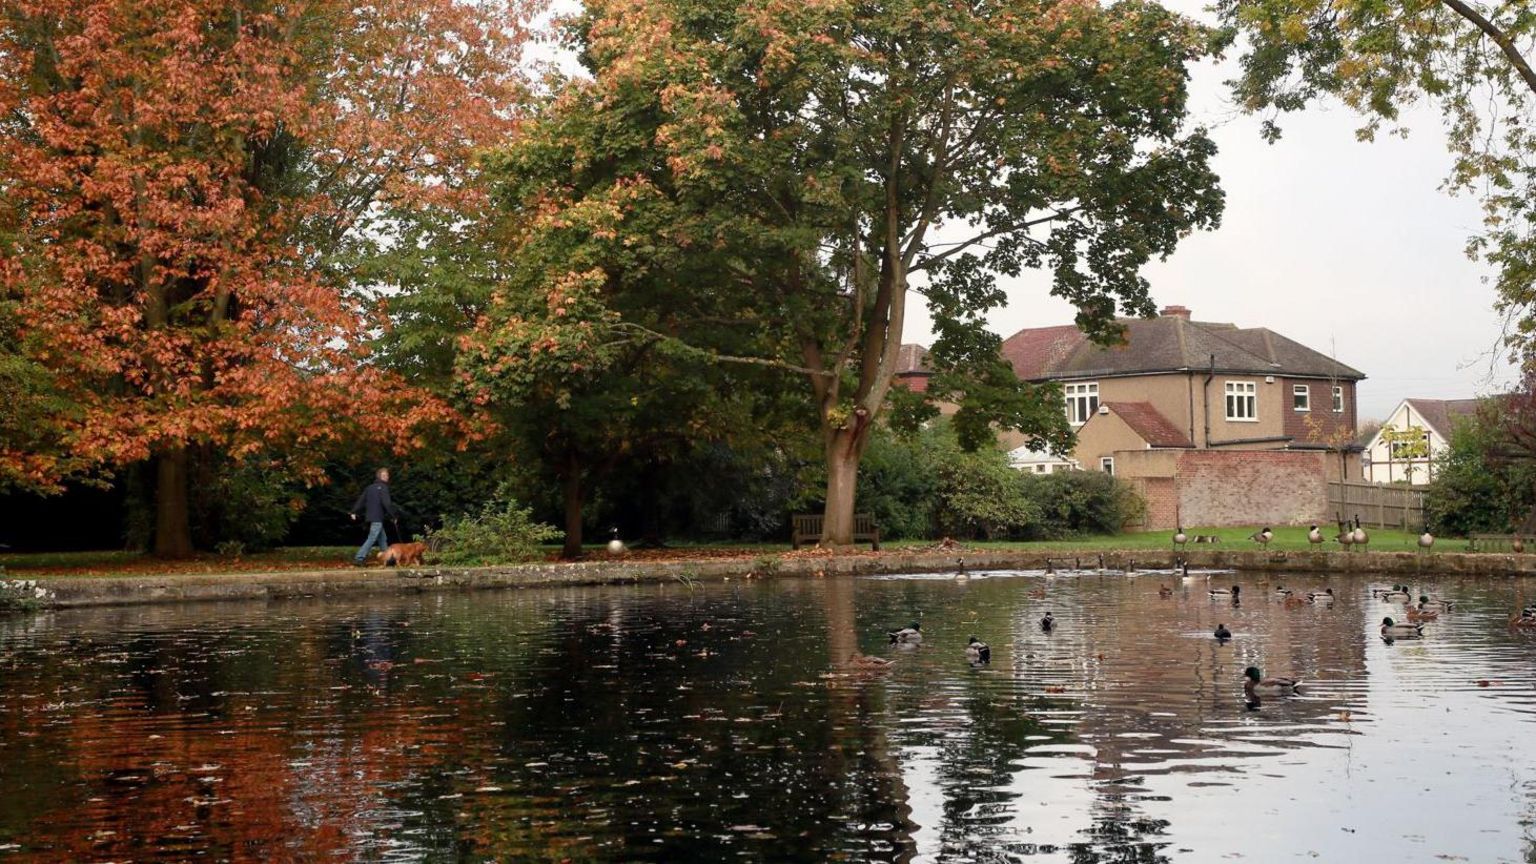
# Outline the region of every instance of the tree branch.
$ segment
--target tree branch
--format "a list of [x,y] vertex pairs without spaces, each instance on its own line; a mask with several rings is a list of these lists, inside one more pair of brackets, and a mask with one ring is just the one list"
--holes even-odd
[[1510,36],[1462,0],[1440,0],[1447,6],[1462,17],[1469,21],[1496,43],[1532,92],[1536,95],[1536,72],[1522,55]]
[[1083,209],[1081,205],[1063,210],[1054,211],[1051,215],[1032,220],[1007,225],[981,233],[967,240],[951,244],[952,248],[942,253],[927,256],[910,268],[910,272],[924,272],[931,265],[942,261],[966,249],[990,238],[1065,218]]
[[670,336],[631,322],[617,322],[612,329],[632,331],[648,337],[657,342],[662,342],[685,353],[697,356],[712,362],[722,362],[742,364],[773,368],[819,377],[832,377],[833,373],[829,371],[800,366],[769,358],[749,357],[721,354],[715,351],[694,346],[676,337]]

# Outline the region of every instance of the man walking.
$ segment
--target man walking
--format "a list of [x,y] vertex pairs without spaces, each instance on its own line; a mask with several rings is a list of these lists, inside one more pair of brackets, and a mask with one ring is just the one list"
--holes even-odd
[[376,480],[363,490],[352,509],[351,517],[355,522],[362,513],[370,524],[370,531],[367,538],[355,555],[354,566],[362,566],[375,543],[381,552],[387,549],[388,541],[384,529],[384,522],[386,515],[393,518],[398,517],[398,510],[391,502],[388,486],[390,476],[387,468],[379,468],[376,473]]

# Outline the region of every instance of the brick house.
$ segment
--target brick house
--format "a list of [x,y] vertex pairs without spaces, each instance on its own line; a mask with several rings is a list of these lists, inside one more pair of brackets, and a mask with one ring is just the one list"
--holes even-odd
[[[1084,469],[1115,473],[1139,488],[1148,502],[1147,528],[1171,528],[1180,518],[1189,525],[1326,522],[1326,480],[1360,476],[1360,446],[1354,441],[1357,422],[1356,384],[1365,377],[1361,372],[1267,328],[1241,328],[1233,324],[1194,321],[1186,307],[1169,306],[1155,319],[1124,319],[1124,343],[1107,347],[1092,344],[1074,325],[1021,330],[1003,342],[1002,353],[1022,379],[1057,382],[1063,387],[1067,417],[1078,437],[1073,459]],[[1002,443],[1010,451],[1028,443],[1016,434]]]

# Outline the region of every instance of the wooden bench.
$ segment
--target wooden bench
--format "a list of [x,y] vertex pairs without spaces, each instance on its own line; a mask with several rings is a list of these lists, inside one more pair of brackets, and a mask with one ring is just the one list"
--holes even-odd
[[[1522,552],[1529,548],[1536,549],[1520,535],[1509,534],[1474,533],[1469,535],[1467,547],[1468,551],[1477,552]],[[1517,540],[1520,544],[1521,549],[1514,548]]]
[[[795,514],[791,516],[792,526],[792,547],[797,550],[805,543],[818,543],[823,534],[824,518],[822,514]],[[855,514],[852,538],[853,543],[870,542],[874,551],[879,551],[880,546],[878,529],[871,514]]]

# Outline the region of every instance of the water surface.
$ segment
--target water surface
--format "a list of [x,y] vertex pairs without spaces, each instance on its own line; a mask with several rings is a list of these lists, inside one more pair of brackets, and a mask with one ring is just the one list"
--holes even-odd
[[[1207,581],[1162,575],[1054,577],[1005,573],[728,583],[473,593],[370,600],[208,604],[59,612],[0,619],[0,860],[77,861],[1172,861],[1261,860],[1536,861],[1536,635],[1509,631],[1505,619],[1536,587],[1528,580],[1445,579],[1432,587],[1460,604],[1416,641],[1381,642],[1374,625],[1401,608],[1372,597],[1367,579],[1220,575],[1213,584],[1241,584],[1243,603],[1209,596]],[[1244,710],[1240,676],[1245,665],[1307,679],[1300,694]],[[1288,608],[1271,593],[1278,582],[1300,590],[1332,585],[1339,598],[1332,608]],[[920,649],[892,648],[884,633],[919,617],[928,636]],[[994,646],[990,667],[968,667],[961,648],[972,632]],[[856,653],[894,659],[886,670],[848,664]],[[1226,646],[1209,636],[1219,622],[1237,634]],[[1048,635],[1035,622],[1049,609],[1061,623]]]

